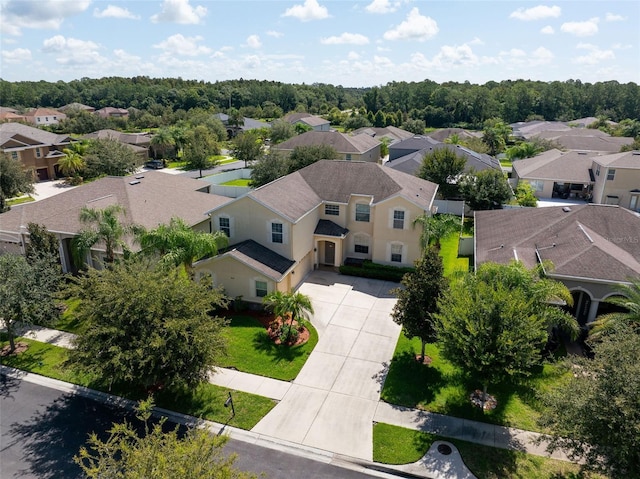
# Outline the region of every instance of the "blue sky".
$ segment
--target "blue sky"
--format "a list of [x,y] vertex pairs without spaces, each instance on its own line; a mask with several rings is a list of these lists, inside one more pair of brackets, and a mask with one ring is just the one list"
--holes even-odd
[[586,82],[613,80],[640,83],[640,0],[607,1],[559,0],[546,3],[522,1],[312,0],[0,0],[0,78],[11,81],[28,80],[67,81],[84,77],[123,76],[177,77],[209,81],[244,78],[299,83],[327,83],[346,86],[375,86],[394,81],[479,82],[526,79],[546,81],[576,79]]

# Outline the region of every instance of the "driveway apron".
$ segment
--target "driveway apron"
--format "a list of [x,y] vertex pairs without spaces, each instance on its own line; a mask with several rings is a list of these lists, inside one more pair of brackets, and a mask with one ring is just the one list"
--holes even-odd
[[255,432],[357,458],[372,460],[372,425],[381,390],[401,329],[390,317],[396,299],[388,292],[398,284],[390,282],[345,276],[325,271],[314,271],[300,287],[298,291],[310,297],[315,311],[311,321],[319,332],[320,340],[303,368],[278,405],[253,428]]

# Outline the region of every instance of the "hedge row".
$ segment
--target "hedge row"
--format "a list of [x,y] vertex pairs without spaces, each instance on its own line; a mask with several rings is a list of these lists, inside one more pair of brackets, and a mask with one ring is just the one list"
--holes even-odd
[[362,266],[354,266],[344,265],[339,267],[340,274],[369,278],[374,279],[378,279],[396,282],[400,282],[404,274],[415,271],[413,267],[399,267],[374,263],[370,261],[364,261]]

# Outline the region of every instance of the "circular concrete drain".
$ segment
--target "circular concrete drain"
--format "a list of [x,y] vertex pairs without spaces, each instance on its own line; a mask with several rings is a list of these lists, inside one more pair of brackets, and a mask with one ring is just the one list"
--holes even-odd
[[437,447],[438,452],[444,455],[449,455],[452,453],[452,449],[449,445],[445,444],[439,444]]

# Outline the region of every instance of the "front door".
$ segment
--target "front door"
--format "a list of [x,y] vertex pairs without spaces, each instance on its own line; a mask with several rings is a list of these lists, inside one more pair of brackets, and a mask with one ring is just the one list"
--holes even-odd
[[48,169],[46,168],[40,168],[36,170],[38,181],[45,181],[49,179]]
[[324,263],[327,265],[335,265],[335,245],[333,242],[325,241],[325,248]]

